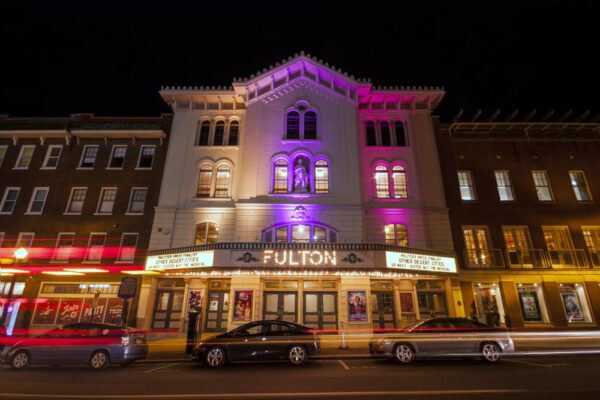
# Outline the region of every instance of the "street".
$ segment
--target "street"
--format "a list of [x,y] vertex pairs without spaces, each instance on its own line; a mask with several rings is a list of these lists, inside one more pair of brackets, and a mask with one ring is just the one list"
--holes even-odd
[[493,365],[474,360],[417,361],[408,366],[401,366],[389,360],[361,359],[342,356],[336,359],[316,360],[301,367],[294,367],[284,363],[259,363],[233,364],[214,370],[198,366],[189,362],[164,362],[135,364],[129,367],[114,367],[98,372],[82,367],[32,367],[24,371],[16,372],[5,366],[0,369],[0,399],[271,399],[300,398],[321,399],[366,399],[389,398],[449,399],[595,399],[600,397],[600,356],[531,357],[507,358]]

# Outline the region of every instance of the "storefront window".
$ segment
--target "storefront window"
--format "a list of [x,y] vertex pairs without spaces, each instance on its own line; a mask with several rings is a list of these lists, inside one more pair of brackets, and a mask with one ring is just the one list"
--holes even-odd
[[470,312],[471,319],[476,319],[480,322],[490,326],[498,326],[501,324],[505,323],[504,317],[505,315],[503,304],[499,288],[497,283],[477,283],[473,285],[474,293],[474,298]]
[[517,287],[522,314],[525,322],[531,322],[548,323],[549,321],[547,310],[542,289],[540,285],[536,283],[532,284],[518,284]]
[[560,284],[559,289],[563,303],[566,318],[569,323],[588,323],[592,322],[591,315],[586,296],[585,290],[582,284],[576,283],[578,284]]

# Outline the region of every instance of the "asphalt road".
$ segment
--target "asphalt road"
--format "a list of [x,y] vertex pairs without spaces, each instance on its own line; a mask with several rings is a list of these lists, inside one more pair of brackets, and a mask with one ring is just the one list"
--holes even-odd
[[288,399],[411,399],[563,399],[576,400],[600,398],[600,356],[570,356],[566,357],[545,357],[505,359],[494,365],[467,360],[418,361],[406,367],[387,360],[346,359],[313,361],[301,367],[294,367],[284,363],[235,364],[216,370],[207,369],[187,362],[175,363],[135,364],[129,367],[114,367],[97,372],[84,367],[32,367],[27,370],[15,372],[8,367],[0,368],[0,399],[264,399]]

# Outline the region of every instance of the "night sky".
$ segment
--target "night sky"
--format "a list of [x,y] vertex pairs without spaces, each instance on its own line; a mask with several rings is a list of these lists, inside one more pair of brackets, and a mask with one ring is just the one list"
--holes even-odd
[[15,116],[63,116],[79,112],[91,112],[98,115],[131,116],[155,115],[170,111],[158,94],[161,85],[229,85],[234,77],[245,77],[303,50],[358,77],[371,78],[373,85],[444,85],[448,94],[436,112],[448,121],[459,108],[465,108],[465,118],[481,107],[485,115],[500,107],[503,116],[518,107],[524,114],[534,107],[541,113],[552,108],[559,114],[572,108],[575,115],[591,108],[590,118],[600,111],[596,100],[600,87],[598,53],[600,46],[599,8],[596,1],[411,1],[376,2],[240,1],[121,1],[33,2],[4,0],[0,6],[1,24],[0,113]]

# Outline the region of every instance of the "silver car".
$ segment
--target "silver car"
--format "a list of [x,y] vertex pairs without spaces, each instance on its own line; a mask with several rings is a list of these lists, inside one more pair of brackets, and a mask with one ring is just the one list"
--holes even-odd
[[134,361],[145,358],[148,352],[148,347],[144,331],[116,325],[95,323],[76,323],[62,326],[35,337],[24,338],[5,348],[0,355],[0,362],[11,365],[12,369],[22,369],[32,364],[60,365],[65,364],[87,364],[93,369],[102,369],[112,364],[128,365]]
[[507,330],[499,327],[492,327],[464,318],[433,318],[418,323],[400,332],[374,338],[369,343],[369,350],[372,355],[383,355],[393,359],[403,364],[408,364],[416,359],[431,358],[460,357],[477,357],[489,362],[497,362],[503,355],[514,352],[514,344]]

